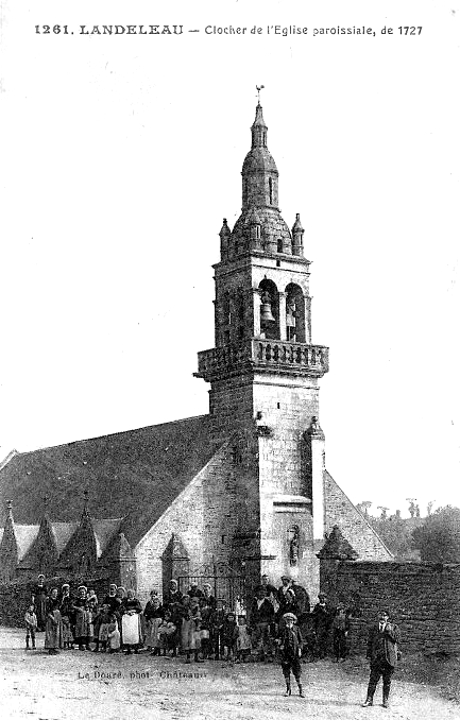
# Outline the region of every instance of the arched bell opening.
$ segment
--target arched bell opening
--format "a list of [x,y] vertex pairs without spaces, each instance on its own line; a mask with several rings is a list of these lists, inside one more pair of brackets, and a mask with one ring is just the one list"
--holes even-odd
[[259,285],[260,301],[261,301],[260,312],[260,337],[270,339],[280,339],[279,308],[279,298],[277,286],[273,281],[264,278]]
[[293,342],[306,343],[305,322],[305,299],[302,290],[298,285],[291,283],[286,288],[286,316],[285,320],[286,328],[286,340]]

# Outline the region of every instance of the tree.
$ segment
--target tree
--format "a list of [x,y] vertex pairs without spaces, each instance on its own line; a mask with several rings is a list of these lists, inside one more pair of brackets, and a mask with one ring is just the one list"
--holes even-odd
[[[389,517],[381,516],[377,518],[372,516],[368,516],[368,521],[391,551],[395,555],[395,559],[399,561],[413,561],[418,560],[419,555],[412,546],[411,528],[407,522],[410,519],[402,519],[399,510],[396,514]],[[385,514],[388,509],[385,507],[378,508],[385,508]]]
[[421,561],[436,563],[455,563],[460,562],[460,508],[448,506],[437,509],[433,514],[428,516],[423,524],[412,531],[412,547],[420,550]]
[[369,510],[372,505],[372,501],[362,501],[356,505],[356,507],[363,515],[368,516],[369,514]]

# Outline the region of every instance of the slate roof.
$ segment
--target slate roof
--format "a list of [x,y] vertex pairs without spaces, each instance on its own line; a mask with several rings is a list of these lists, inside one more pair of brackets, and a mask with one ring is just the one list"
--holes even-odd
[[48,496],[48,511],[55,528],[58,522],[79,521],[82,513],[84,489],[89,491],[88,512],[106,520],[95,529],[101,541],[109,531],[109,524],[124,518],[118,530],[124,532],[132,548],[136,544],[217,450],[210,438],[210,416],[199,416],[168,423],[128,431],[14,455],[0,471],[0,509],[4,508],[8,499],[13,500],[13,511],[16,524],[39,523],[43,510],[41,502],[44,496]]
[[58,553],[61,554],[61,553],[69,541],[71,537],[78,527],[79,523],[75,521],[66,523],[58,522],[57,523],[51,522],[51,526],[53,531],[54,536]]
[[14,525],[16,541],[18,550],[18,561],[22,560],[32,545],[38,535],[39,527],[38,525],[18,525],[15,523]]
[[102,554],[107,548],[112,538],[120,529],[123,519],[124,518],[118,518],[116,519],[91,519],[96,541],[97,558],[99,559]]

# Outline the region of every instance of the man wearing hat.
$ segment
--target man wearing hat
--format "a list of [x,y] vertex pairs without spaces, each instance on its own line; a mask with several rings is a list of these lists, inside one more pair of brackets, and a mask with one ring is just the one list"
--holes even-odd
[[297,622],[297,617],[292,613],[287,612],[283,617],[284,625],[278,640],[280,644],[281,660],[282,669],[286,684],[286,689],[285,696],[291,696],[291,669],[298,686],[300,698],[305,698],[301,681],[301,658],[303,643],[303,639],[299,628],[295,625]]
[[368,641],[367,656],[370,660],[370,677],[367,692],[366,701],[361,705],[366,706],[372,706],[374,694],[380,677],[382,675],[383,687],[383,708],[389,708],[389,701],[391,682],[392,677],[397,661],[397,644],[399,640],[399,631],[397,626],[389,622],[389,612],[385,609],[381,609],[378,614],[378,621],[370,627]]
[[251,607],[250,616],[250,623],[254,631],[253,643],[260,661],[264,661],[266,657],[272,659],[272,646],[270,634],[270,630],[274,621],[275,612],[272,602],[266,597],[264,588],[259,586],[256,596]]
[[[309,596],[305,588],[302,586],[293,582],[292,578],[288,574],[281,577],[282,584],[278,590],[278,599],[280,606],[280,612],[283,613],[285,604],[286,594],[289,590],[294,593],[297,612],[300,621],[301,620],[300,616],[308,615],[310,611],[310,601]],[[288,611],[287,607],[285,612]]]

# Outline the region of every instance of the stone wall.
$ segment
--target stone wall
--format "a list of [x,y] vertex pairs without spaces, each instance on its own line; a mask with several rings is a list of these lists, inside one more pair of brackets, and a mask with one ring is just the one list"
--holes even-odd
[[147,600],[151,589],[155,588],[161,596],[163,589],[163,557],[173,535],[179,539],[187,556],[189,569],[193,571],[203,564],[211,562],[213,556],[218,562],[230,563],[232,559],[234,534],[238,525],[238,494],[240,489],[233,460],[234,450],[231,441],[221,448],[191,482],[141,540],[135,550],[137,565],[137,590],[139,598],[143,601]]
[[460,564],[438,564],[321,560],[321,587],[328,595],[333,603],[341,601],[352,611],[353,618],[350,639],[352,651],[364,654],[366,650],[368,626],[374,621],[379,608],[388,608],[392,620],[399,626],[401,633],[400,647],[403,653],[443,653],[460,654]]
[[335,525],[339,527],[345,537],[358,554],[359,559],[378,561],[389,561],[393,560],[393,555],[363,515],[359,512],[329,473],[325,471],[324,482],[325,516],[325,529],[328,533]]
[[[286,573],[295,577],[296,581],[305,587],[313,599],[317,592],[318,561],[314,553],[312,507],[305,500],[299,504],[299,498],[311,500],[311,482],[306,472],[302,454],[304,433],[319,410],[319,387],[318,380],[292,377],[256,375],[254,386],[254,412],[261,415],[258,423],[269,430],[269,435],[259,437],[259,458],[261,518],[263,569],[276,585],[280,585],[280,576]],[[299,538],[298,562],[293,566],[290,557],[290,539],[294,528],[298,528]]]

